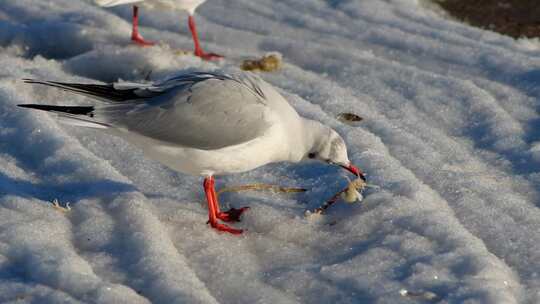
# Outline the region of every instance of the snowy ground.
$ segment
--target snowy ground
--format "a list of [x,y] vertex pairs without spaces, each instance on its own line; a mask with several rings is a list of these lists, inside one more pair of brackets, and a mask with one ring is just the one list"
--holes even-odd
[[[37,303],[414,303],[426,300],[401,296],[399,290],[436,293],[438,303],[540,303],[540,118],[538,114],[540,91],[540,44],[534,41],[519,41],[447,20],[412,0],[208,0],[198,11],[197,20],[205,49],[227,55],[223,63],[205,63],[194,57],[175,54],[178,49],[192,49],[185,13],[141,10],[141,33],[148,39],[162,40],[163,46],[141,49],[130,45],[130,6],[101,9],[81,0],[19,0],[0,2],[0,276],[0,302]],[[223,195],[222,204],[253,207],[238,226],[250,230],[241,237],[219,234],[207,228],[201,178],[176,173],[143,156],[141,152],[123,141],[91,130],[75,129],[60,125],[49,115],[14,107],[20,103],[87,104],[93,101],[57,90],[21,83],[21,78],[43,78],[68,81],[142,81],[149,73],[152,80],[183,69],[234,69],[242,58],[271,51],[281,52],[287,65],[279,72],[262,76],[287,92],[286,96],[302,115],[315,118],[337,129],[347,140],[351,159],[368,173],[370,182],[381,187],[370,191],[361,205],[339,205],[317,222],[303,218],[305,208],[314,208],[345,183],[337,169],[315,164],[274,164],[247,173],[218,178],[218,186],[259,182],[313,188],[305,194],[286,195],[255,192]],[[365,119],[357,128],[343,124],[334,118],[340,112],[355,112]],[[51,207],[50,201],[71,202],[72,211],[63,213]]]

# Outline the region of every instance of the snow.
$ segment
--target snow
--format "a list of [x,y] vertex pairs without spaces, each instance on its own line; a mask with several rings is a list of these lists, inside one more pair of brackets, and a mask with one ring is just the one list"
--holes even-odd
[[[162,41],[158,47],[139,48],[129,44],[131,7],[125,6],[103,9],[81,0],[23,0],[2,2],[0,9],[0,234],[0,302],[13,303],[414,303],[435,295],[439,303],[540,303],[540,196],[540,140],[538,106],[540,74],[540,46],[537,40],[516,40],[455,22],[413,0],[279,0],[209,0],[198,8],[196,16],[204,50],[226,55],[222,63],[202,62],[196,57],[179,55],[177,50],[193,48],[185,12],[141,10],[141,32],[145,38]],[[19,103],[92,104],[90,99],[46,87],[23,84],[23,78],[92,82],[155,80],[180,70],[195,69],[236,71],[242,59],[273,51],[281,53],[286,64],[281,71],[260,75],[278,87],[301,114],[334,127],[347,141],[351,160],[366,172],[370,183],[381,188],[369,188],[360,204],[334,204],[327,214],[315,219],[304,218],[304,210],[316,208],[347,183],[340,170],[321,164],[274,164],[241,174],[217,177],[218,187],[258,182],[310,188],[305,194],[280,194],[257,192],[222,194],[222,205],[252,207],[238,226],[249,230],[241,237],[219,234],[207,227],[201,178],[175,172],[145,157],[141,151],[120,139],[91,130],[70,128],[57,122],[52,115],[15,107]],[[341,112],[353,112],[365,119],[356,126],[345,125],[336,118]],[[63,213],[51,205],[54,198],[72,210]]]

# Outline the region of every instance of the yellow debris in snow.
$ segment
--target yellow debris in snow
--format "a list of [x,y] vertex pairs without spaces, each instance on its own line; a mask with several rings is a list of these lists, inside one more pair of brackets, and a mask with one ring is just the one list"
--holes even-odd
[[258,71],[269,72],[277,70],[281,68],[282,64],[282,56],[278,53],[270,53],[265,55],[260,59],[250,60],[252,59],[244,60],[240,68],[245,71]]

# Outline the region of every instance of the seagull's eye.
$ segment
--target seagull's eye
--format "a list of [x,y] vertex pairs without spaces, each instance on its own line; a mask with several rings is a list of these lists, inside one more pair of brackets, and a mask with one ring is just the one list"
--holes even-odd
[[309,153],[308,156],[308,158],[313,159],[316,157],[316,153]]

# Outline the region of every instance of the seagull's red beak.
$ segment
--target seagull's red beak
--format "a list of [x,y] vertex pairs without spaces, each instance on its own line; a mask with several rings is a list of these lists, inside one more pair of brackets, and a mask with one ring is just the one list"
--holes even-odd
[[365,175],[364,174],[360,169],[355,166],[351,164],[347,165],[349,166],[343,165],[339,165],[343,168],[347,170],[353,174],[357,176],[363,180],[366,181]]

